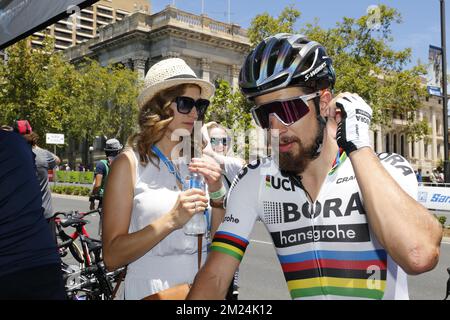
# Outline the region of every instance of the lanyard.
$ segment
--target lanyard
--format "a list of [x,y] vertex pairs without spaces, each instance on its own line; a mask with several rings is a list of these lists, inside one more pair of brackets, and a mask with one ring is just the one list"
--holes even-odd
[[166,166],[171,174],[173,174],[183,187],[184,189],[185,187],[185,183],[181,176],[179,172],[175,167],[171,161],[160,151],[161,150],[155,146],[157,145],[153,145],[151,148],[156,154],[160,159]]

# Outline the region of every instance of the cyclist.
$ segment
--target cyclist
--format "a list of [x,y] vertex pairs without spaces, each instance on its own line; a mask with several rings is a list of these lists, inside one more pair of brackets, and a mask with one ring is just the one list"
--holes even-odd
[[113,138],[106,141],[106,145],[104,149],[107,159],[98,161],[96,165],[94,176],[94,182],[93,189],[91,195],[89,199],[90,203],[90,210],[95,210],[95,200],[99,200],[98,209],[102,207],[104,191],[110,169],[111,164],[114,159],[122,150],[123,146],[118,140]]
[[407,274],[418,274],[433,269],[438,261],[442,229],[432,215],[415,200],[417,193],[417,182],[410,164],[402,157],[395,154],[375,154],[370,146],[369,131],[372,109],[358,95],[346,92],[333,99],[331,91],[335,82],[335,75],[331,61],[322,45],[298,34],[277,34],[262,41],[248,56],[240,72],[240,88],[245,95],[255,103],[252,113],[257,124],[279,138],[279,147],[274,149],[274,156],[251,163],[240,172],[231,189],[226,204],[226,215],[214,238],[206,264],[197,275],[188,299],[219,299],[225,296],[228,284],[241,260],[247,246],[255,220],[260,217],[270,232],[292,299],[408,299]]

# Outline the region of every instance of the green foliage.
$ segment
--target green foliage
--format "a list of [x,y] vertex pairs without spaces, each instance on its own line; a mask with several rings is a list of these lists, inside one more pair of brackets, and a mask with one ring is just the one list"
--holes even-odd
[[445,224],[447,220],[447,217],[443,216],[437,216],[435,213],[434,216],[441,224],[444,229],[445,225]]
[[253,48],[261,41],[265,38],[274,34],[283,32],[286,33],[290,33],[295,32],[293,28],[295,23],[302,13],[296,9],[293,4],[285,8],[277,18],[275,18],[266,12],[262,14],[257,15],[252,21],[250,28],[248,30],[248,37]]
[[105,135],[109,137],[116,137],[124,141],[131,133],[136,122],[138,110],[136,101],[141,84],[136,73],[121,66],[111,66],[103,67],[97,62],[88,59],[75,66],[65,60],[61,52],[55,51],[53,41],[49,38],[45,38],[43,50],[31,50],[28,39],[21,41],[7,49],[8,63],[0,65],[0,103],[2,107],[0,111],[0,124],[11,124],[13,120],[20,118],[29,120],[34,130],[41,138],[39,143],[45,147],[45,133],[65,133],[66,146],[70,140],[76,144],[86,137],[91,142],[96,135]]
[[416,120],[415,111],[420,107],[426,96],[426,90],[420,78],[426,73],[425,66],[420,64],[410,69],[406,69],[406,65],[411,61],[411,49],[396,51],[390,47],[393,40],[392,33],[392,28],[395,23],[401,23],[401,15],[396,10],[385,5],[379,5],[380,15],[380,29],[372,30],[368,23],[371,18],[368,14],[357,18],[344,17],[335,27],[328,29],[320,28],[318,19],[311,23],[307,23],[298,31],[293,29],[301,14],[292,6],[287,7],[277,19],[266,13],[257,16],[253,19],[248,35],[253,46],[266,37],[281,32],[297,32],[305,34],[311,39],[323,44],[332,58],[337,77],[335,93],[346,92],[353,92],[357,93],[370,104],[373,110],[373,125],[392,126],[394,115],[401,115],[405,125],[403,130],[410,140],[420,140],[428,134],[430,129],[427,123]]
[[69,171],[59,170],[54,172],[56,172],[56,181],[62,183],[74,183],[87,184],[91,184],[94,178],[94,173],[89,171],[84,172],[76,171]]
[[253,127],[251,123],[252,119],[250,112],[252,106],[239,91],[233,92],[229,83],[224,80],[218,80],[216,83],[216,90],[211,105],[208,109],[205,119],[205,122],[214,121],[221,124],[227,128],[238,130],[247,130]]
[[51,186],[51,190],[53,193],[62,194],[73,195],[88,196],[90,193],[91,189],[87,187],[77,186],[63,186],[58,185],[54,186]]

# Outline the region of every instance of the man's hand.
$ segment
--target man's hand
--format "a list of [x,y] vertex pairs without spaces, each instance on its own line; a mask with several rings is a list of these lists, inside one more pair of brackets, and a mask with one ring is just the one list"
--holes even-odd
[[364,147],[370,147],[369,131],[372,114],[372,109],[359,95],[346,92],[337,96],[331,103],[335,102],[336,108],[336,120],[338,124],[336,137],[339,147],[343,148],[347,154]]

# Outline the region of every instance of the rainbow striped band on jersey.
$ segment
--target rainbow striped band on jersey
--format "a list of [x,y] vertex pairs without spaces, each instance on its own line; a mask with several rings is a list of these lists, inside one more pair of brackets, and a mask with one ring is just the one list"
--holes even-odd
[[287,283],[292,299],[317,296],[330,295],[371,299],[383,299],[386,284],[387,254],[385,250],[358,251],[331,251],[320,250],[288,255],[278,255]]
[[245,239],[234,234],[228,232],[218,231],[215,235],[210,249],[213,251],[221,252],[229,255],[235,258],[240,261],[242,260],[244,254],[249,242]]

